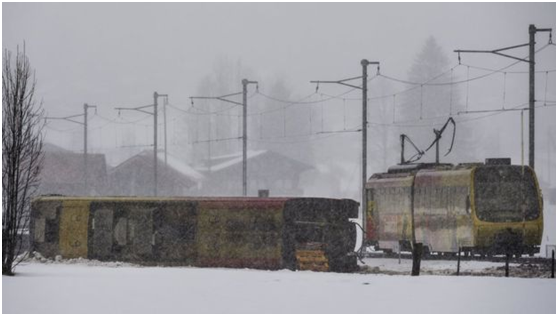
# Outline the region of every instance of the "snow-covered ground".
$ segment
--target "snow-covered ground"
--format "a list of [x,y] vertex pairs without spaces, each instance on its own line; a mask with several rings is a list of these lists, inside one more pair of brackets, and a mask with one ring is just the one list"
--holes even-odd
[[[422,260],[420,277],[408,276],[412,262],[404,259],[369,258],[364,260],[369,274],[346,274],[309,272],[244,270],[179,267],[143,267],[120,263],[103,263],[85,260],[63,260],[59,262],[35,260],[18,265],[15,277],[2,277],[2,313],[271,313],[519,313],[556,313],[556,279],[532,278],[505,278],[485,275],[503,275],[502,263],[462,261],[461,270],[462,276],[454,276],[457,262],[444,260]],[[556,245],[556,226],[555,206],[545,205],[545,226],[541,255],[545,255],[545,245]],[[511,264],[513,277],[513,268],[523,269],[516,264]]]
[[[26,262],[17,267],[17,277],[2,277],[2,313],[322,313],[556,313],[556,279],[421,275],[417,277],[402,275],[326,273],[303,271],[272,271],[179,267],[144,267],[115,263],[101,263],[76,260],[71,262],[54,263]],[[396,259],[366,259],[369,266],[387,270],[409,271],[410,263],[406,259],[399,265]],[[451,262],[422,261],[425,270],[453,269],[455,264]],[[487,262],[475,263],[464,263],[468,270],[481,270],[493,265],[502,265]]]

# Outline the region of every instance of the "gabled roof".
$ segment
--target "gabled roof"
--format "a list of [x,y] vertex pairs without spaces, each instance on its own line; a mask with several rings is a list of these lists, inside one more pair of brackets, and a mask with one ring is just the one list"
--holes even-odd
[[[240,164],[243,160],[243,156],[241,152],[237,153],[222,156],[212,157],[212,161],[219,161],[219,163],[211,166],[211,171],[218,171],[227,168],[236,164]],[[247,151],[247,160],[254,158],[263,154],[267,152],[267,150],[260,150],[258,151]]]
[[[189,179],[194,182],[200,182],[204,177],[203,175],[175,156],[167,155],[167,161],[168,167],[172,169],[177,173]],[[142,162],[140,163],[148,164],[150,167],[153,163],[153,150],[144,150],[138,154],[131,157],[126,160],[110,170],[109,173],[113,174],[133,163],[137,162],[138,160]],[[165,167],[164,162],[164,157],[159,153],[157,157],[158,159],[157,166],[161,171]]]
[[[80,153],[74,153],[67,151],[56,152],[54,151],[46,151],[44,154],[43,167],[41,171],[41,181],[47,183],[82,183],[84,174],[84,155]],[[106,164],[104,154],[88,154],[87,160],[88,168],[88,180],[93,186],[97,180],[106,176]]]
[[72,152],[68,150],[56,145],[51,143],[46,142],[44,143],[43,144],[43,152],[64,152],[69,153]]
[[[189,165],[181,160],[175,156],[167,155],[167,160],[168,166],[176,170],[182,174],[187,176],[197,181],[199,181],[203,180],[204,176]],[[161,155],[158,155],[158,159],[164,163],[164,157],[161,157]]]
[[[235,153],[221,156],[212,157],[211,162],[212,164],[210,170],[212,172],[216,172],[220,171],[242,164],[243,158],[242,152]],[[300,171],[306,170],[313,169],[313,167],[304,163],[273,151],[265,150],[247,150],[247,161],[265,157],[263,156],[273,156],[278,157],[282,159],[290,161],[299,167]],[[209,171],[209,167],[205,166],[203,167],[197,169],[205,172]]]

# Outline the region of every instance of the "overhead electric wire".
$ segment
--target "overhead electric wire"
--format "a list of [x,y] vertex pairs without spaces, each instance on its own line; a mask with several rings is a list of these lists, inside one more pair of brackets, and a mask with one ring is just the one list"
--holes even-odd
[[[344,92],[334,96],[328,96],[328,98],[320,100],[303,102],[301,100],[295,101],[289,100],[285,100],[258,92],[258,94],[259,94],[266,98],[282,103],[286,103],[290,105],[301,104],[313,104],[322,103],[330,100],[333,99],[339,98],[355,90],[357,90],[357,88],[352,88]],[[366,81],[370,82],[381,75],[378,73]],[[319,93],[317,88],[316,91],[313,93],[302,99],[305,99],[315,94],[321,94]],[[318,88],[319,84],[317,84]],[[355,77],[358,78],[360,77]]]
[[[192,104],[188,106],[183,106],[187,108],[192,108],[198,111],[191,111],[180,108],[179,105],[175,105],[168,103],[167,105],[176,110],[186,114],[193,115],[212,115],[223,116],[238,117],[242,117],[242,115],[234,114],[223,114],[223,112],[226,112],[242,105],[235,104],[224,109],[217,110],[215,111],[211,111],[205,110],[195,106]],[[257,91],[248,96],[247,95],[247,99],[252,99],[256,94],[257,96]],[[240,93],[235,93],[226,96],[238,95]]]
[[119,120],[111,119],[105,117],[98,114],[93,115],[96,116],[106,121],[116,124],[135,124],[148,118],[152,116],[151,115],[147,115],[143,117],[136,120],[130,121],[129,121],[122,119],[119,115]]
[[[461,65],[469,67],[473,69],[481,70],[491,72],[497,72],[511,74],[527,74],[530,72],[528,71],[505,71],[483,67],[475,66],[464,63]],[[556,69],[552,69],[548,70],[543,70],[535,71],[535,73],[556,72]]]
[[45,128],[58,132],[63,133],[74,132],[78,130],[82,130],[84,128],[80,127],[74,127],[66,129],[61,129],[55,128],[51,126],[50,127],[48,123],[44,124]]
[[[502,71],[515,65],[523,61],[524,60],[518,60],[505,67],[493,71],[487,74],[472,78],[464,80],[451,82],[433,83],[427,83],[435,79],[432,79],[426,82],[414,82],[383,75],[383,74],[378,75],[390,80],[406,84],[415,85],[439,86],[459,84],[476,80],[481,79]],[[545,49],[552,44],[547,44],[534,52],[535,54]],[[461,63],[457,66],[462,65],[467,66]],[[522,59],[528,58],[527,56]],[[440,77],[443,73],[439,75]],[[451,69],[456,67],[456,66]]]

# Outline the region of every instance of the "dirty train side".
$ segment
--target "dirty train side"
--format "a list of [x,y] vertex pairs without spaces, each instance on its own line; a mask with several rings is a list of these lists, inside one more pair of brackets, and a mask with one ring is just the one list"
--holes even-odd
[[[360,205],[353,200],[320,198],[213,198],[85,197],[44,196],[33,201],[30,229],[32,249],[47,257],[82,258],[152,264],[269,269],[281,269],[350,272],[358,268],[355,250],[357,243],[357,228],[351,219],[358,218]],[[542,198],[535,173],[530,167],[510,165],[507,161],[487,161],[487,164],[409,164],[392,167],[386,173],[374,174],[366,185],[367,199],[365,244],[387,252],[410,250],[413,244],[420,243],[425,247],[425,252],[454,253],[462,251],[484,255],[511,253],[518,255],[538,252],[543,230]]]

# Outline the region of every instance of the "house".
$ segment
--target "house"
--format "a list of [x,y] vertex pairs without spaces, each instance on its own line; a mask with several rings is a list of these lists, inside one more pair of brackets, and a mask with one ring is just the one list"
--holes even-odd
[[[304,192],[300,184],[300,177],[302,173],[314,169],[311,166],[273,151],[265,150],[247,151],[247,196],[258,196],[258,190],[269,190],[269,196],[302,196]],[[217,196],[241,196],[243,191],[242,178],[243,160],[242,153],[236,153],[234,154],[216,157],[212,157],[209,165],[198,168],[198,171],[205,173],[205,179],[199,189],[193,191],[192,194],[196,195]]]
[[47,195],[51,194],[73,196],[93,196],[104,195],[107,185],[107,167],[104,154],[88,154],[87,159],[88,170],[87,177],[87,190],[84,175],[85,160],[84,154],[72,152],[52,144],[46,143],[43,147],[44,156],[43,161],[43,165],[39,176],[40,180],[38,191],[38,195]]
[[[154,196],[154,159],[153,151],[146,150],[127,159],[109,171],[109,195],[132,196]],[[176,157],[169,155],[167,158],[167,166],[163,157],[159,154],[157,161],[158,181],[157,192],[157,196],[182,196],[187,195],[188,191],[196,187],[203,180],[204,176]]]

